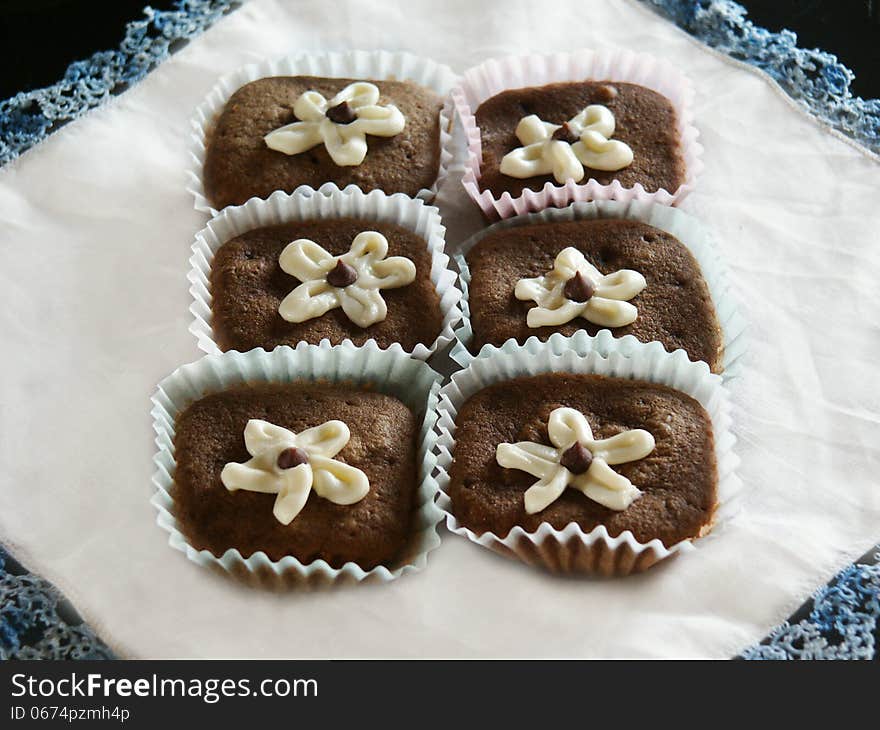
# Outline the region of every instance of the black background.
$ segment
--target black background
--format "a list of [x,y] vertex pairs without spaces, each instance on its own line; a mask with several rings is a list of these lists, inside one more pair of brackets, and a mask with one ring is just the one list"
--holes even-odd
[[[86,58],[96,51],[116,48],[122,39],[126,22],[141,17],[141,10],[147,2],[156,9],[172,9],[174,0],[0,0],[0,98],[5,98],[17,92],[49,85],[61,77],[70,61]],[[797,31],[800,47],[817,47],[835,54],[857,74],[852,91],[866,98],[880,97],[880,0],[741,0],[755,23],[774,31],[786,28]]]

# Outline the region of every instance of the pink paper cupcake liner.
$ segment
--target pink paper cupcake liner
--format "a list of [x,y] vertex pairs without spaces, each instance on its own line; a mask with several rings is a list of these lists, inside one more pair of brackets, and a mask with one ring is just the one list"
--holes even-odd
[[[693,124],[693,106],[694,90],[689,80],[670,63],[645,54],[618,49],[614,50],[582,50],[567,54],[531,55],[488,60],[463,73],[461,85],[452,90],[451,97],[466,134],[467,156],[462,183],[470,196],[488,219],[506,218],[552,207],[563,207],[573,202],[614,199],[626,202],[633,200],[648,201],[664,205],[677,205],[693,190],[696,178],[704,166],[700,158],[703,149],[697,140],[699,133]],[[593,179],[583,183],[568,182],[562,186],[548,181],[540,191],[526,190],[516,198],[506,192],[497,198],[489,191],[480,189],[482,155],[481,134],[473,113],[483,101],[505,90],[541,86],[552,83],[586,79],[635,83],[658,92],[670,100],[676,110],[681,151],[685,166],[685,182],[675,191],[659,190],[648,193],[640,183],[627,189],[616,179],[606,186]]]

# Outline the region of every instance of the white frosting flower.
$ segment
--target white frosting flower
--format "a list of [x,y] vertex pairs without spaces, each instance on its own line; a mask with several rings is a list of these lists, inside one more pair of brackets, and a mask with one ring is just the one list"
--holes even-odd
[[570,246],[557,254],[553,268],[546,275],[518,281],[515,288],[515,298],[524,301],[533,301],[538,305],[528,310],[527,321],[528,327],[558,326],[579,317],[603,327],[623,327],[637,320],[638,309],[626,300],[632,299],[646,287],[646,281],[643,275],[633,270],[625,269],[604,275],[587,261],[581,252]]
[[583,166],[574,153],[572,145],[568,141],[552,139],[552,134],[562,126],[541,121],[537,115],[528,115],[518,123],[515,134],[524,147],[514,149],[503,157],[500,166],[500,173],[517,178],[528,178],[552,173],[557,182],[562,183],[569,179],[580,181],[584,176]]
[[615,133],[615,119],[611,111],[603,105],[590,105],[568,122],[568,126],[581,140],[571,146],[576,156],[586,167],[604,171],[617,171],[630,165],[633,160],[633,153],[630,147],[622,141],[610,139]]
[[[405,117],[394,105],[378,105],[380,91],[374,84],[366,82],[354,82],[341,91],[328,102],[322,94],[312,90],[304,92],[295,102],[293,109],[298,120],[273,131],[263,138],[269,148],[290,155],[300,154],[323,142],[334,163],[340,166],[357,166],[363,162],[368,150],[366,135],[389,137],[397,135],[405,128]],[[335,121],[334,117],[343,121]]]
[[607,439],[594,440],[591,429],[584,415],[575,409],[562,407],[551,411],[548,423],[549,438],[554,447],[532,442],[502,443],[496,447],[496,460],[500,466],[524,471],[540,479],[524,493],[525,510],[530,514],[538,513],[555,501],[567,487],[579,490],[586,496],[610,509],[618,511],[626,509],[641,493],[627,478],[614,471],[609,465],[631,462],[645,457],[653,450],[655,442],[651,433],[642,429],[627,430]]
[[278,259],[282,269],[302,282],[280,304],[279,313],[286,321],[299,323],[322,315],[333,308],[341,307],[351,321],[363,328],[384,320],[387,315],[387,307],[379,290],[405,286],[413,282],[416,275],[416,267],[409,259],[399,256],[386,258],[388,247],[387,239],[379,232],[365,231],[356,235],[349,252],[338,257],[332,255],[312,240],[298,239],[287,245]]
[[245,446],[253,458],[244,463],[226,463],[221,472],[221,481],[230,492],[238,490],[277,494],[272,513],[284,525],[289,524],[302,510],[312,489],[321,497],[341,505],[350,505],[363,499],[369,491],[368,477],[360,470],[333,458],[350,440],[350,432],[344,421],[332,420],[298,434],[263,420],[250,419],[244,430]]
[[600,105],[590,105],[566,123],[569,132],[579,139],[573,144],[563,139],[553,139],[553,134],[564,126],[545,122],[535,115],[529,115],[520,120],[514,133],[523,146],[512,150],[501,159],[500,173],[519,179],[550,174],[561,184],[570,179],[578,183],[585,175],[584,166],[597,170],[612,171],[623,169],[632,163],[633,155],[631,148],[620,140],[611,140],[615,129],[615,121],[612,113],[607,107]]

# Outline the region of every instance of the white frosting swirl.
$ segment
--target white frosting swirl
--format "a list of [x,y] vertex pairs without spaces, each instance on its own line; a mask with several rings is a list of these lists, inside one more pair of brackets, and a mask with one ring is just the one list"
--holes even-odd
[[[567,247],[557,255],[553,268],[546,275],[517,281],[514,295],[521,301],[533,301],[538,305],[528,310],[527,321],[528,327],[558,326],[579,317],[599,326],[612,328],[625,326],[635,321],[638,314],[637,308],[626,300],[632,299],[646,287],[646,281],[643,275],[633,270],[625,269],[604,275],[584,258],[583,253],[572,247]],[[594,294],[585,302],[573,301],[566,296],[565,289],[567,282],[580,273],[594,288]]]
[[523,146],[513,150],[503,157],[500,166],[501,173],[519,179],[552,174],[559,184],[571,180],[578,183],[585,175],[584,166],[597,170],[612,171],[623,169],[632,163],[633,155],[631,148],[621,141],[608,139],[614,134],[615,122],[613,114],[607,107],[600,105],[590,105],[566,123],[570,132],[580,139],[573,144],[563,140],[554,140],[551,135],[563,126],[545,122],[535,115],[530,115],[520,120],[515,132],[517,137]]
[[516,136],[524,147],[514,149],[503,157],[500,166],[501,173],[515,178],[525,178],[552,173],[557,181],[561,183],[569,179],[580,181],[584,175],[584,169],[574,152],[571,144],[561,140],[552,140],[552,134],[562,126],[544,122],[537,115],[530,115],[520,120],[515,131]]
[[[625,463],[644,458],[654,449],[655,441],[650,432],[640,429],[625,431],[606,439],[594,440],[591,429],[584,415],[575,409],[562,407],[551,411],[548,422],[548,433],[553,447],[534,442],[502,443],[496,447],[496,461],[500,466],[524,471],[540,479],[523,494],[527,514],[538,513],[550,505],[569,487],[581,491],[585,496],[617,512],[625,509],[642,493],[628,479],[611,469],[610,465]],[[589,467],[580,474],[575,474],[560,463],[566,451],[576,444],[585,447],[592,457]]]
[[[378,105],[380,91],[374,84],[367,82],[353,82],[328,101],[322,94],[312,90],[304,92],[296,101],[293,108],[298,121],[284,126],[271,132],[263,138],[269,148],[290,155],[300,154],[323,142],[333,162],[340,166],[357,166],[363,162],[368,150],[366,135],[389,137],[399,134],[405,128],[405,117],[394,105]],[[326,115],[327,111],[343,103],[347,104],[356,119],[346,124],[335,122]]]
[[[365,231],[356,235],[349,252],[340,256],[333,256],[315,242],[307,239],[298,239],[287,245],[280,255],[279,262],[282,269],[302,282],[280,304],[279,313],[286,321],[299,323],[322,315],[333,308],[341,307],[351,321],[363,328],[384,320],[387,315],[387,307],[379,290],[405,286],[413,282],[416,275],[416,267],[409,259],[399,256],[386,258],[388,247],[387,239],[379,232]],[[355,282],[343,287],[332,286],[327,277],[341,261],[352,268],[356,274]]]
[[569,127],[581,140],[572,146],[573,152],[586,167],[604,171],[617,171],[632,164],[633,156],[631,148],[620,140],[611,140],[615,130],[615,120],[613,114],[607,107],[600,105],[590,105],[568,122]]
[[[315,491],[319,496],[341,505],[353,504],[364,498],[369,490],[369,478],[360,470],[333,458],[350,440],[350,432],[345,422],[333,420],[303,431],[298,434],[263,420],[250,419],[244,430],[245,445],[252,458],[244,463],[226,463],[221,472],[221,481],[230,492],[240,490],[277,494],[272,513],[280,523],[287,525],[296,517],[305,505],[311,490]],[[290,468],[279,466],[281,453],[292,448],[303,451],[308,460]]]

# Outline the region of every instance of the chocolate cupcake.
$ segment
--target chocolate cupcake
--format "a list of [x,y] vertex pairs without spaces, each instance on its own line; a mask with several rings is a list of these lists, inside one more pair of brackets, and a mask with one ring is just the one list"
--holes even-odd
[[245,558],[262,550],[273,562],[291,554],[305,565],[319,559],[336,569],[351,561],[365,570],[391,563],[400,552],[409,534],[418,473],[417,440],[419,425],[416,415],[395,397],[345,385],[296,382],[239,385],[210,394],[189,405],[176,419],[174,444],[177,463],[173,493],[183,534],[194,548],[220,556],[230,549],[237,549]]
[[469,155],[463,184],[487,217],[506,217],[578,201],[603,199],[650,200],[668,205],[678,202],[690,191],[699,168],[697,134],[691,123],[691,87],[685,78],[668,64],[646,56],[620,51],[581,51],[566,55],[514,57],[488,61],[465,72],[461,86],[452,93],[468,139]]
[[365,348],[311,346],[210,356],[177,371],[162,382],[154,398],[158,451],[154,503],[160,511],[159,523],[171,533],[171,543],[200,564],[213,565],[250,579],[290,582],[335,580],[343,576],[360,580],[372,575],[386,580],[423,565],[426,553],[439,542],[434,529],[438,515],[432,501],[436,486],[423,462],[434,438],[431,433],[439,377],[426,366],[395,350],[379,350],[373,343]]
[[329,184],[316,195],[275,193],[267,200],[251,200],[244,206],[227,209],[196,236],[191,275],[195,320],[192,329],[206,352],[253,349],[327,340],[333,345],[348,340],[358,345],[374,339],[382,348],[396,344],[422,360],[452,340],[452,326],[460,319],[459,293],[444,250],[443,229],[436,209],[402,195],[388,196],[376,190],[368,195],[353,187],[343,191]]
[[493,550],[554,571],[622,575],[646,569],[658,561],[687,548],[710,531],[717,520],[729,517],[739,484],[731,472],[737,460],[732,454],[727,397],[716,375],[710,375],[703,364],[690,362],[682,352],[671,354],[639,342],[626,349],[611,347],[607,354],[554,353],[546,343],[532,349],[514,348],[477,357],[442,390],[439,424],[441,506],[446,512],[449,529]]
[[543,340],[556,331],[569,336],[582,329],[591,335],[608,328],[616,336],[632,335],[643,342],[658,341],[668,350],[684,349],[692,360],[704,360],[715,373],[722,368],[723,339],[712,300],[697,262],[685,246],[668,233],[638,221],[602,219],[552,222],[502,229],[481,239],[466,257],[471,277],[468,292],[473,338],[470,351],[477,352],[487,343],[498,347],[511,338],[521,344],[532,335]]
[[266,198],[276,190],[292,192],[301,186],[316,188],[329,181],[341,187],[354,184],[366,192],[374,190],[432,198],[448,164],[449,118],[442,101],[455,79],[449,68],[410,55],[379,53],[319,54],[266,62],[245,68],[221,80],[196,113],[191,184],[198,208],[213,212],[226,206],[243,204],[252,197]]
[[575,204],[563,210],[549,210],[492,226],[465,243],[457,259],[466,296],[463,306],[466,319],[457,334],[465,346],[457,346],[451,356],[464,365],[485,346],[500,348],[507,342],[525,344],[533,338],[544,342],[552,336],[592,338],[604,330],[616,338],[634,337],[643,342],[658,342],[668,351],[683,349],[691,359],[705,361],[713,372],[727,372],[741,354],[744,324],[729,290],[725,268],[710,237],[695,220],[677,210],[654,204],[606,202]]
[[685,181],[685,168],[681,153],[675,108],[669,100],[654,90],[632,83],[599,80],[552,83],[539,87],[506,90],[482,102],[474,114],[481,137],[482,161],[479,186],[497,198],[506,193],[513,197],[521,195],[524,190],[541,191],[546,183],[558,185],[594,180],[603,185],[618,181],[623,188],[631,188],[639,183],[649,194],[659,190],[676,191]]
[[503,539],[515,525],[533,533],[544,522],[559,530],[574,522],[586,533],[603,524],[613,538],[628,530],[643,544],[657,538],[667,546],[700,536],[711,524],[716,502],[716,469],[711,420],[696,400],[664,385],[595,375],[551,373],[499,382],[472,395],[461,407],[456,418],[456,449],[447,492],[458,522],[478,535],[489,531]]

